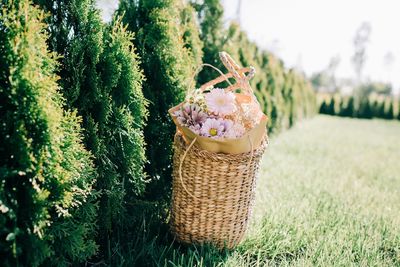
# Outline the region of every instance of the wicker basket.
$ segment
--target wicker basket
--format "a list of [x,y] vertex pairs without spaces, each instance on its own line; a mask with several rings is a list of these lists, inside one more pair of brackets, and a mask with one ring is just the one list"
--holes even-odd
[[173,175],[173,190],[170,226],[172,232],[177,240],[183,243],[211,243],[221,248],[223,247],[232,248],[240,242],[245,232],[251,212],[254,198],[256,180],[261,158],[267,144],[266,139],[256,148],[248,153],[234,154],[215,153],[200,149],[194,142],[187,144],[179,131],[175,136],[174,142]]

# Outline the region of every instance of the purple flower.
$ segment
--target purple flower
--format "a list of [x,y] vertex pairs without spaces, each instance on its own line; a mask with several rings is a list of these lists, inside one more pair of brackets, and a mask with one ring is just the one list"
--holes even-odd
[[190,128],[192,126],[200,126],[204,123],[208,116],[207,115],[198,105],[194,104],[185,104],[178,110],[173,114],[177,117],[178,122],[182,125]]

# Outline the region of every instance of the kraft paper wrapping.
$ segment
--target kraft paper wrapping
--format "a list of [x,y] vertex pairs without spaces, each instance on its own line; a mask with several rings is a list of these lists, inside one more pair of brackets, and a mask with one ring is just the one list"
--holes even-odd
[[265,137],[266,133],[267,116],[263,115],[259,123],[252,129],[244,134],[242,137],[234,139],[227,139],[217,140],[212,138],[206,137],[201,136],[196,134],[188,128],[180,125],[173,113],[181,107],[182,103],[168,110],[171,116],[178,129],[182,134],[187,144],[189,144],[197,137],[195,144],[196,145],[203,149],[211,152],[233,154],[237,154],[249,152],[253,149],[253,150],[260,146]]

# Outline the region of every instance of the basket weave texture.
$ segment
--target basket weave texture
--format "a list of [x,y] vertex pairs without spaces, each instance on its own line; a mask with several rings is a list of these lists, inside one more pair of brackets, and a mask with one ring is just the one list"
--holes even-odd
[[[179,132],[175,135],[174,144],[173,173],[173,187],[170,228],[177,241],[188,244],[195,243],[199,244],[206,243],[211,243],[221,248],[223,247],[232,248],[240,242],[246,230],[254,201],[256,179],[262,155],[266,147],[266,141],[249,153],[233,154],[216,153],[203,150],[196,146],[189,147]],[[185,150],[187,152],[184,158]]]

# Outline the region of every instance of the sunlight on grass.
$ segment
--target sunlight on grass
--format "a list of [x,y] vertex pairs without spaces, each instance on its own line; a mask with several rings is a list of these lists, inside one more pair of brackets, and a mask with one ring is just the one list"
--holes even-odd
[[259,179],[253,223],[248,238],[238,250],[242,253],[234,255],[236,263],[240,262],[247,266],[251,262],[256,263],[288,265],[369,265],[391,266],[400,264],[400,138],[400,123],[396,121],[342,119],[318,115],[316,119],[303,123],[273,139],[269,149],[264,158],[264,165]]
[[[306,121],[272,139],[271,144],[263,160],[263,165],[257,187],[256,203],[250,228],[244,241],[233,251],[220,251],[208,246],[194,246],[186,247],[172,242],[171,237],[162,229],[156,238],[143,236],[143,240],[132,245],[130,258],[125,258],[126,262],[140,266],[315,266],[400,266],[400,129],[400,122],[396,121],[344,119],[325,116],[318,116],[312,120]],[[152,222],[159,226],[158,220]]]

